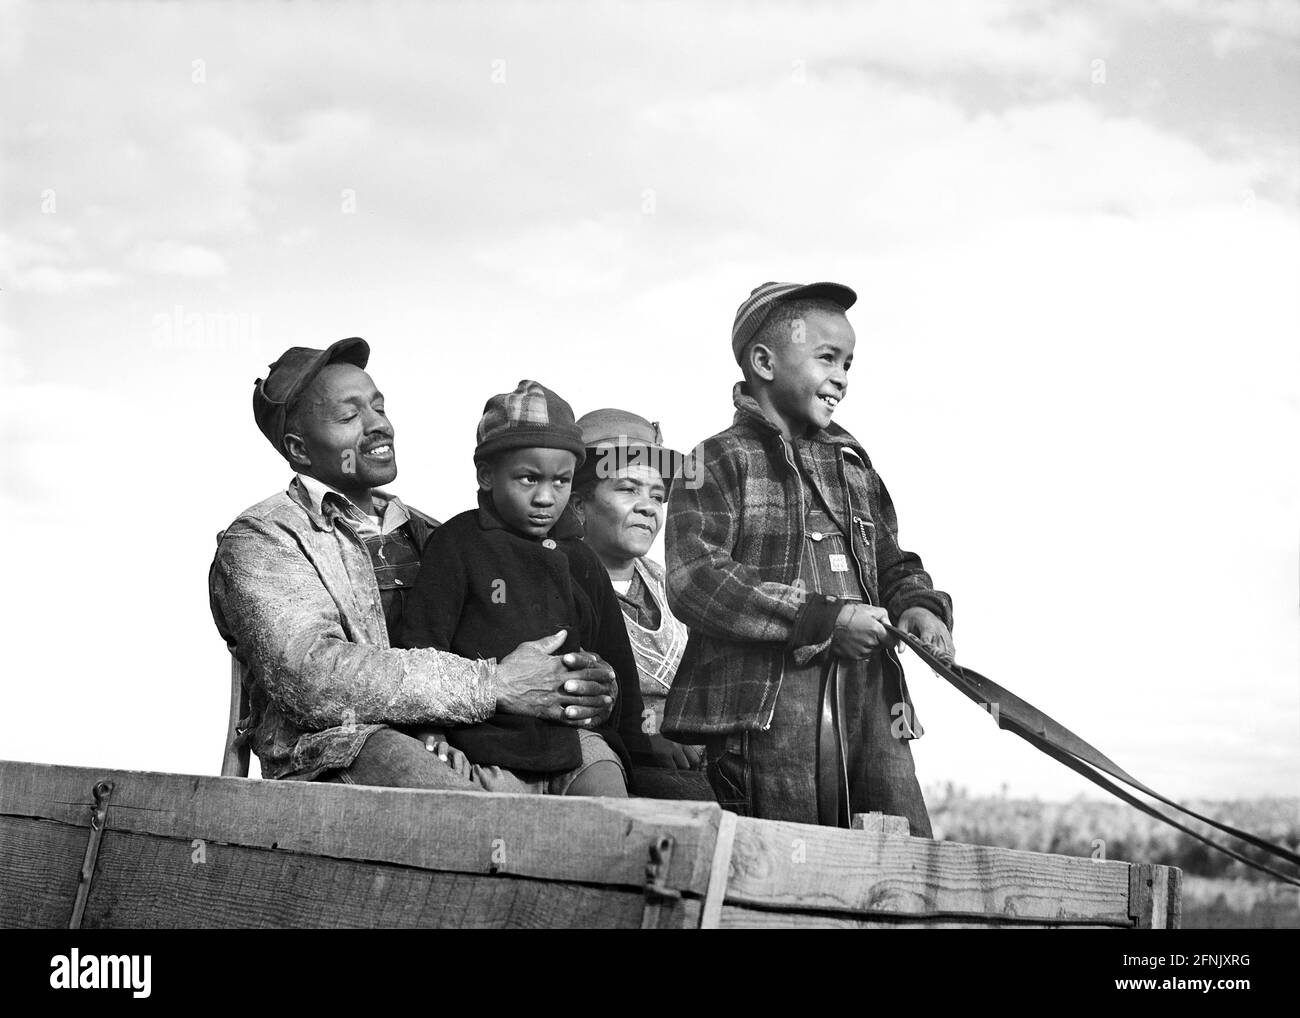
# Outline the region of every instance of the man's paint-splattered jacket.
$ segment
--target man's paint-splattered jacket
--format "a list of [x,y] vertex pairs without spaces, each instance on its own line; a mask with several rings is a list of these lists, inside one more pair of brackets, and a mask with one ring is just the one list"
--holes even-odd
[[[209,573],[210,606],[219,632],[250,672],[251,717],[241,722],[266,778],[314,779],[325,771],[350,766],[368,735],[384,725],[473,724],[490,718],[495,710],[495,662],[467,660],[450,653],[429,649],[400,650],[391,648],[374,563],[341,498],[328,497],[316,504],[297,477],[289,488],[242,512],[223,534]],[[406,506],[413,538],[421,549],[436,522]]]

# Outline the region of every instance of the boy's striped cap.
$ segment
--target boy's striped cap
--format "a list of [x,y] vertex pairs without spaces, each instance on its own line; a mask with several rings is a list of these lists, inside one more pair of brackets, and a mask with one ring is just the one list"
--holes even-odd
[[799,298],[824,298],[839,304],[846,310],[858,300],[855,291],[846,285],[830,282],[818,282],[807,284],[766,282],[753,290],[737,310],[732,333],[733,352],[738,363],[741,363],[744,348],[761,326],[777,303],[784,300]]
[[503,451],[521,448],[551,448],[568,450],[576,454],[578,467],[582,464],[586,455],[582,431],[577,425],[570,405],[558,395],[536,381],[526,379],[520,381],[513,392],[496,395],[488,399],[476,432],[477,444],[474,456],[476,463]]

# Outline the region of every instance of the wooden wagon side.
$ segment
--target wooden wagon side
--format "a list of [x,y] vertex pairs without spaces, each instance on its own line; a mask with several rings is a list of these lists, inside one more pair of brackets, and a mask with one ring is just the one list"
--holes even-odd
[[[81,928],[266,927],[473,927],[1020,926],[1175,927],[1178,923],[1179,871],[1168,867],[1066,857],[932,841],[876,831],[848,831],[740,818],[711,803],[489,795],[104,770],[0,761],[0,927],[68,928],[81,888]],[[92,832],[96,784],[101,786],[104,829]],[[86,880],[80,878],[91,842],[97,843]]]

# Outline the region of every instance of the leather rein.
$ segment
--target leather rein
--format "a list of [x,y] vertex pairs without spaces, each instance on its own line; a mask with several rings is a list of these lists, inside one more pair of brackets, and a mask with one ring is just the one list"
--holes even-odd
[[1090,744],[1026,701],[968,667],[945,663],[915,637],[888,622],[883,622],[884,627],[938,675],[992,714],[998,726],[1019,736],[1044,753],[1085,777],[1101,788],[1144,813],[1237,860],[1292,885],[1300,886],[1300,880],[1254,860],[1192,829],[1130,793],[1109,778],[1115,779],[1182,813],[1289,863],[1300,866],[1300,855],[1251,833],[1201,814],[1155,791],[1131,775]]

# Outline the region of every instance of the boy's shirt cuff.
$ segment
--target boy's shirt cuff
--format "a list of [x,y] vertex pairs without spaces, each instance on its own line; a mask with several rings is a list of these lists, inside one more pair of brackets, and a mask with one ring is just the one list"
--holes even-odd
[[796,616],[788,646],[794,653],[796,660],[802,664],[813,657],[828,645],[833,634],[834,626],[844,602],[832,595],[810,593]]

